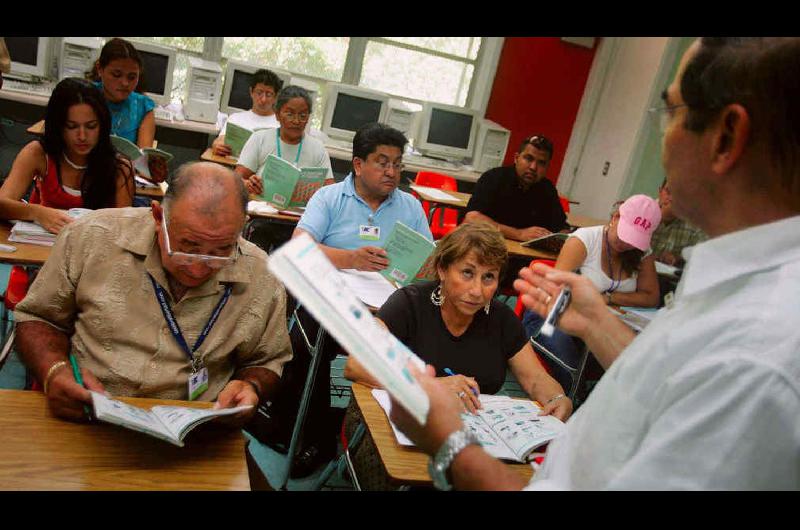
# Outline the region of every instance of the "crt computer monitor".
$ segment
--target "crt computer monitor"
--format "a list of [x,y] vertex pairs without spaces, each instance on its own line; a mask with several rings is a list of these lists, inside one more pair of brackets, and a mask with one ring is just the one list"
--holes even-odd
[[420,122],[420,131],[416,146],[419,151],[427,155],[447,158],[456,160],[472,156],[476,132],[480,116],[476,111],[460,107],[429,102],[424,104]]
[[11,62],[11,69],[7,77],[16,77],[24,79],[29,79],[33,76],[41,78],[47,78],[49,67],[48,62],[50,55],[51,38],[47,37],[5,37],[5,42],[8,49]]
[[253,73],[260,69],[267,69],[275,73],[283,82],[283,86],[289,86],[291,77],[289,73],[266,66],[232,60],[229,60],[225,72],[225,79],[220,104],[220,111],[227,114],[249,110],[252,106],[252,102],[249,90]]
[[142,76],[140,80],[142,91],[160,105],[166,105],[170,104],[173,81],[173,74],[176,63],[176,53],[174,49],[149,43],[132,42],[142,60]]
[[360,127],[368,123],[385,121],[388,108],[389,96],[378,92],[349,85],[334,83],[329,83],[326,89],[326,98],[325,112],[322,124],[322,131],[332,138],[342,140],[352,140],[355,133]]

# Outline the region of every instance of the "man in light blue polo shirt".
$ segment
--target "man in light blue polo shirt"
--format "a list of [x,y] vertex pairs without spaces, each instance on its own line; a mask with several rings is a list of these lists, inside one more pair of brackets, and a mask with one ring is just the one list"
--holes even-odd
[[388,264],[385,251],[381,247],[398,220],[432,240],[432,235],[420,202],[410,194],[398,189],[403,167],[402,156],[407,140],[402,133],[384,124],[372,123],[361,127],[353,138],[353,171],[342,182],[321,188],[312,197],[292,236],[305,232],[313,238],[337,268],[371,271],[383,270]]

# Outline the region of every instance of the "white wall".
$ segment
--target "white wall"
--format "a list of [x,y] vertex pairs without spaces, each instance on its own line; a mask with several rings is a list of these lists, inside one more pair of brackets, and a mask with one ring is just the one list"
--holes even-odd
[[[607,218],[612,204],[618,199],[636,146],[641,128],[649,125],[647,111],[669,37],[624,37],[616,39],[612,52],[606,55],[607,68],[598,67],[603,73],[592,86],[587,86],[587,90],[599,90],[600,95],[594,99],[597,104],[591,105],[593,93],[586,96],[580,110],[576,127],[583,123],[587,131],[584,142],[571,141],[565,159],[570,165],[561,171],[569,177],[559,182],[559,191],[581,204],[571,206],[574,212],[598,218]],[[607,175],[602,174],[607,165]]]

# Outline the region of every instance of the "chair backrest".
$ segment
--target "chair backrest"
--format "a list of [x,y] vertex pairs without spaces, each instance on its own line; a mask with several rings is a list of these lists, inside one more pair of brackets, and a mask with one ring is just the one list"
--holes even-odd
[[[436,208],[432,217],[430,215],[431,204],[427,201],[422,201],[422,206],[426,216],[430,219],[430,223],[431,231],[435,239],[439,239],[454,229],[458,223],[458,212],[451,208],[440,207]],[[438,173],[427,171],[419,171],[415,179],[415,184],[450,191],[457,191],[457,183],[456,179],[450,176]]]
[[419,171],[415,178],[415,184],[422,186],[432,187],[444,190],[457,191],[457,182],[455,178],[447,175],[429,171]]
[[570,203],[568,199],[566,197],[559,195],[559,200],[563,210],[565,214],[569,213],[570,211]]

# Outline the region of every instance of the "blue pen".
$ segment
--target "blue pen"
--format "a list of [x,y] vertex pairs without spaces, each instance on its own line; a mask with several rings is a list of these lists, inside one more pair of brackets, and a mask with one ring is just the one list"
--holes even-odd
[[[452,376],[456,375],[452,370],[448,368],[444,368],[443,370],[447,375]],[[479,395],[476,389],[471,387],[471,390],[474,395],[477,396]]]

